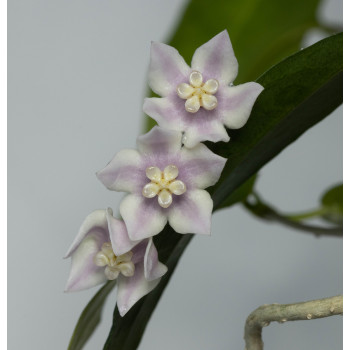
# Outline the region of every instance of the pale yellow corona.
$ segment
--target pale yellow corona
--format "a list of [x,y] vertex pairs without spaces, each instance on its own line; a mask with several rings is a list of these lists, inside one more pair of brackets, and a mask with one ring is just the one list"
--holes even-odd
[[146,170],[146,176],[152,181],[145,185],[142,192],[143,196],[147,198],[152,198],[158,195],[158,202],[160,206],[164,208],[168,208],[171,204],[173,200],[171,194],[180,195],[186,192],[186,187],[184,183],[180,180],[176,180],[179,173],[178,168],[174,165],[169,165],[162,171],[157,167],[148,167]]
[[100,251],[96,254],[94,258],[94,262],[97,266],[102,267],[106,266],[104,271],[106,276],[109,280],[113,280],[117,278],[120,273],[126,277],[130,277],[134,275],[135,267],[134,263],[131,261],[133,253],[130,251],[126,253],[119,256],[116,256],[113,251],[111,243],[104,243],[102,246]]
[[218,104],[217,98],[213,95],[218,91],[219,83],[216,79],[210,79],[203,83],[203,77],[201,73],[197,71],[192,71],[189,77],[189,84],[185,83],[182,83],[177,86],[177,93],[179,97],[186,100],[185,105],[186,112],[195,113],[202,107],[207,110],[212,110],[216,108]]

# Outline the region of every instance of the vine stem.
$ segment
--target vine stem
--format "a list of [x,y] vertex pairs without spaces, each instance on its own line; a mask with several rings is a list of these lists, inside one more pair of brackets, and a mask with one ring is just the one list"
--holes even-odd
[[244,337],[246,346],[245,350],[263,350],[262,332],[262,328],[268,326],[272,322],[276,322],[283,323],[288,321],[307,320],[322,318],[337,315],[341,315],[343,312],[343,296],[335,296],[327,298],[292,304],[278,304],[262,305],[250,314],[247,319],[245,325],[245,332]]

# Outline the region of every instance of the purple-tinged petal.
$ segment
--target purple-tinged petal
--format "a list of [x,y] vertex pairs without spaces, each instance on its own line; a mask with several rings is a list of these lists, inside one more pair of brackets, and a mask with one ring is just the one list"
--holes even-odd
[[225,96],[223,100],[222,112],[224,117],[224,123],[228,128],[235,129],[240,128],[245,125],[249,117],[254,104],[257,98],[264,88],[260,84],[253,82],[249,82],[244,84],[236,86],[231,87],[227,87],[222,91]]
[[158,260],[158,253],[152,239],[151,238],[149,239],[144,259],[144,271],[145,277],[148,281],[152,281],[161,277],[168,271],[167,267]]
[[141,262],[143,264],[144,259],[146,252],[146,251],[148,244],[148,240],[150,239],[142,239],[139,244],[138,244],[132,249],[133,257],[132,255],[132,260],[135,265]]
[[139,241],[131,241],[128,235],[125,223],[124,222],[113,217],[112,209],[108,207],[107,211],[107,215],[108,227],[110,235],[110,239],[115,256],[121,255],[130,251],[133,247],[139,243]]
[[155,235],[162,231],[167,221],[166,215],[161,211],[163,210],[159,205],[156,198],[149,199],[138,195],[130,194],[123,199],[120,205],[120,213],[125,222],[130,239],[135,241],[150,237]]
[[136,302],[151,291],[156,287],[160,280],[161,279],[157,279],[152,281],[147,281],[144,275],[144,270],[143,263],[139,263],[141,264],[136,265],[134,275],[131,277],[126,277],[120,274],[117,280],[117,303],[119,312],[121,316],[124,316]]
[[229,137],[226,130],[223,125],[221,121],[213,119],[212,121],[208,122],[208,121],[200,123],[195,124],[193,123],[185,129],[184,137],[183,138],[183,142],[186,147],[191,148],[203,141],[219,142],[218,141],[228,142],[230,138]]
[[93,287],[106,281],[107,279],[104,273],[104,269],[95,265],[94,258],[97,253],[101,248],[102,244],[106,242],[105,235],[101,232],[95,232],[93,233],[89,233],[80,243],[71,255],[71,268],[70,273],[65,290],[67,292],[79,291],[85,289]]
[[163,129],[158,126],[156,126],[147,133],[138,137],[137,142],[137,147],[140,152],[145,155],[169,154],[178,152],[180,149],[182,144],[181,142],[182,136],[181,132],[173,130],[169,130]]
[[149,85],[154,92],[161,96],[166,96],[170,93],[175,90],[178,84],[185,81],[188,76],[190,69],[182,57],[176,49],[163,43],[152,42],[151,49],[151,57],[148,76],[149,81]]
[[234,53],[230,39],[227,31],[225,30],[217,35],[206,43],[198,48],[195,52],[193,56],[191,65],[193,70],[197,70],[203,74],[204,80],[213,79],[217,79],[220,84],[228,85],[230,83],[236,78],[238,71],[238,63]]
[[211,219],[213,204],[213,202],[208,192],[204,190],[192,190],[187,192],[186,192],[178,203],[169,207],[168,217],[170,226],[172,226],[175,231],[179,233],[189,233],[210,235],[211,231]]
[[175,130],[179,131],[183,131],[185,128],[184,118],[183,113],[185,113],[185,117],[188,113],[184,107],[185,103],[182,99],[180,102],[180,106],[173,103],[173,99],[178,99],[177,97],[173,98],[166,97],[164,98],[145,98],[143,107],[143,111],[157,122],[163,128]]
[[108,189],[116,191],[122,191],[131,192],[139,182],[140,176],[144,176],[140,169],[141,159],[140,153],[135,150],[131,149],[126,149],[117,153],[112,160],[108,163],[106,167],[97,173],[98,178]]
[[183,173],[187,180],[187,183],[190,182],[192,188],[204,189],[215,184],[220,177],[222,171],[226,162],[226,159],[214,153],[210,150],[203,144],[199,144],[193,148],[189,149],[184,147],[181,151],[182,169]]
[[79,230],[77,235],[72,244],[63,258],[67,258],[71,256],[77,248],[81,242],[88,234],[95,233],[102,236],[106,240],[103,242],[109,242],[108,228],[106,216],[106,210],[96,210],[91,213],[86,217]]

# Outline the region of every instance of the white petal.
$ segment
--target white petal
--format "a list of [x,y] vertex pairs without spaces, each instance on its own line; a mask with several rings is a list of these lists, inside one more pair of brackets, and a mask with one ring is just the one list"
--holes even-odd
[[188,191],[181,197],[182,201],[173,205],[169,208],[168,218],[170,226],[177,232],[182,234],[189,233],[210,235],[211,229],[211,219],[213,204],[213,202],[208,192],[204,190],[191,190],[193,191]]
[[190,69],[184,60],[176,49],[170,46],[161,43],[153,42],[151,46],[151,57],[148,76],[149,85],[155,93],[161,96],[166,96],[170,93],[176,90],[176,88],[179,83],[187,81],[187,79]]
[[190,75],[189,80],[192,86],[197,88],[202,86],[203,80],[202,74],[201,73],[197,71],[192,71]]
[[187,112],[191,113],[195,113],[199,110],[200,106],[200,101],[197,95],[194,96],[188,99],[185,103],[185,108]]
[[161,278],[151,281],[147,281],[144,275],[144,267],[142,262],[136,266],[134,274],[132,277],[127,277],[120,275],[117,280],[117,303],[119,312],[121,316],[124,316],[136,302],[155,288],[159,282]]
[[170,181],[174,179],[178,176],[179,172],[177,167],[174,165],[169,165],[163,170],[165,180]]
[[159,205],[163,208],[168,208],[172,203],[172,196],[170,192],[168,190],[164,189],[159,193],[158,197],[158,201]]
[[158,260],[158,253],[152,239],[150,237],[147,247],[144,258],[144,273],[147,280],[150,281],[157,279],[163,276],[167,271],[167,267]]
[[202,103],[203,107],[207,110],[212,110],[216,108],[218,104],[217,99],[215,96],[208,94],[203,94],[202,97]]
[[182,139],[182,133],[178,131],[170,130],[163,129],[158,126],[156,126],[147,133],[138,137],[137,142],[137,146],[139,151],[144,154],[150,155],[154,155],[168,153],[175,153],[179,151],[182,145],[181,141]]
[[141,158],[140,154],[136,150],[130,149],[126,149],[117,153],[112,160],[108,163],[106,167],[97,173],[98,178],[108,189],[116,191],[121,191],[132,192],[135,188],[140,183],[139,179],[143,178],[144,174],[140,168],[141,162]]
[[264,88],[259,84],[254,82],[251,82],[240,85],[231,87],[226,87],[223,91],[224,95],[223,102],[224,104],[222,108],[224,117],[224,124],[229,128],[235,129],[240,128],[245,125],[249,117],[254,104],[257,98]]
[[202,89],[206,92],[210,94],[215,94],[217,91],[219,87],[219,82],[215,79],[210,79],[203,85]]
[[231,42],[227,31],[225,30],[197,49],[194,54],[192,60],[192,69],[198,70],[209,79],[216,79],[227,85],[233,81],[236,78],[238,70],[238,64],[234,54]]
[[149,199],[132,194],[125,197],[120,204],[120,213],[125,222],[130,239],[135,241],[150,237],[155,235],[162,231],[167,221],[166,215],[163,213],[162,209],[158,204],[156,199]]
[[213,185],[217,182],[220,177],[222,171],[226,162],[226,159],[222,157],[217,155],[210,150],[205,145],[200,143],[196,146],[190,149],[184,147],[181,151],[181,158],[183,162],[182,168],[186,171],[187,175],[186,176],[191,182],[192,187],[199,188],[203,189]]
[[143,188],[142,193],[144,197],[148,198],[152,198],[156,196],[159,192],[160,188],[157,184],[151,182],[151,183],[146,184]]
[[176,195],[180,195],[186,192],[186,188],[185,184],[181,181],[180,180],[176,180],[170,183],[172,184],[169,185],[169,189],[172,193]]
[[193,87],[186,83],[182,83],[177,86],[177,93],[180,98],[185,99],[189,98],[194,92],[195,91]]

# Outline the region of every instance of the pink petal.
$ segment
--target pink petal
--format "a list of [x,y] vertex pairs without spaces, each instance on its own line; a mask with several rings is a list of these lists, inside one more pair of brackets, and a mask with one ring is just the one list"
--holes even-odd
[[228,85],[230,83],[236,78],[238,71],[238,63],[233,51],[232,45],[227,31],[225,30],[217,35],[206,43],[198,48],[195,52],[193,56],[191,65],[193,70],[197,70],[203,74],[204,80],[213,79],[217,79],[220,84]]
[[144,155],[149,155],[153,156],[159,154],[169,154],[178,152],[180,149],[182,144],[181,142],[182,136],[181,132],[173,130],[169,130],[163,129],[156,125],[153,129],[146,134],[139,136],[137,140],[137,147],[140,152]]
[[211,229],[211,219],[213,204],[211,197],[207,191],[198,189],[196,190],[187,191],[179,202],[169,208],[168,215],[169,223],[176,232],[186,234],[184,233],[189,233],[210,235]]
[[155,235],[162,231],[167,221],[166,216],[162,209],[159,205],[156,198],[149,199],[141,196],[143,195],[138,195],[130,194],[123,199],[120,205],[120,213],[125,222],[130,239],[135,241],[150,237]]
[[193,148],[189,149],[184,147],[181,151],[181,159],[183,163],[181,167],[182,171],[186,177],[187,181],[190,181],[192,187],[197,188],[204,189],[215,184],[218,180],[225,165],[226,159],[222,157],[217,155],[211,151],[203,144],[199,144]]
[[230,87],[226,87],[223,91],[225,97],[223,100],[222,112],[224,116],[224,123],[228,128],[235,129],[240,128],[245,125],[251,113],[254,104],[257,98],[264,88],[260,84],[253,82],[249,82],[244,84],[236,86]]
[[112,209],[108,208],[107,213],[108,227],[110,234],[110,239],[112,244],[113,250],[115,255],[121,255],[130,251],[133,247],[139,243],[139,241],[131,241],[128,235],[125,223],[124,222],[113,217]]
[[136,265],[135,272],[132,277],[126,277],[122,275],[119,275],[117,281],[117,303],[119,312],[121,316],[124,316],[136,302],[155,288],[159,282],[161,278],[151,281],[147,281],[144,275],[144,267],[142,263]]
[[103,243],[107,242],[104,232],[97,231],[96,232],[90,233],[83,239],[71,255],[71,268],[69,277],[66,286],[65,291],[68,292],[78,291],[93,287],[106,281],[107,279],[104,273],[104,269],[95,265],[94,258],[97,253],[100,249]]
[[190,69],[184,60],[176,49],[170,46],[160,43],[152,42],[151,49],[151,58],[148,75],[149,85],[155,93],[161,96],[165,96],[174,91],[180,82],[185,82],[189,74]]
[[97,173],[98,178],[108,189],[116,191],[122,191],[131,192],[139,183],[140,177],[143,177],[143,173],[140,168],[141,162],[141,157],[139,153],[135,150],[131,149],[126,149],[117,153],[112,160],[108,163],[106,167]]
[[152,239],[150,237],[147,247],[144,259],[144,271],[145,277],[148,281],[152,281],[161,277],[167,272],[167,268],[165,265],[158,261],[158,253]]

